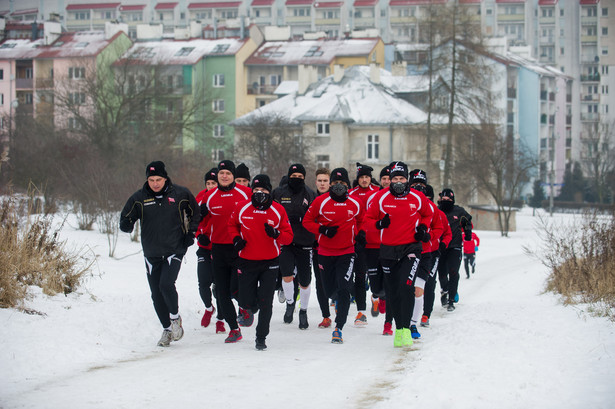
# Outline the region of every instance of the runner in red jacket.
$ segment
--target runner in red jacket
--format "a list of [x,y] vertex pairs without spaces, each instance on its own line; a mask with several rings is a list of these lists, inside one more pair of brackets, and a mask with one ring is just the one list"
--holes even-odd
[[470,279],[470,271],[469,267],[471,267],[471,273],[474,274],[475,270],[475,263],[476,251],[480,244],[480,240],[476,233],[472,231],[470,240],[466,240],[466,239],[464,234],[463,249],[464,263],[464,267],[466,274],[466,278]]
[[337,304],[336,327],[332,335],[332,343],[343,343],[342,330],[347,319],[353,282],[353,267],[355,259],[355,252],[356,236],[360,237],[359,229],[363,215],[360,204],[357,200],[348,196],[348,189],[350,185],[347,170],[343,168],[336,168],[331,172],[329,193],[318,196],[310,206],[303,221],[304,227],[315,235],[318,242],[318,261],[325,290],[329,298],[335,297]]
[[[220,301],[219,307],[221,314],[229,325],[230,331],[225,343],[235,343],[242,338],[237,319],[235,307],[232,301],[232,294],[237,292],[237,276],[234,264],[236,253],[228,227],[228,221],[230,216],[239,202],[251,199],[251,190],[245,186],[237,185],[234,181],[235,164],[229,160],[223,160],[218,165],[218,187],[206,193],[199,203],[201,207],[201,215],[207,219],[205,226],[201,233],[207,235],[212,243],[212,262],[217,295]],[[251,325],[253,318],[248,313],[242,316],[245,326]]]
[[279,268],[280,246],[290,244],[294,236],[284,207],[273,200],[271,193],[272,189],[269,177],[261,174],[254,177],[252,183],[253,194],[250,200],[240,202],[233,212],[229,221],[229,232],[233,239],[234,246],[239,255],[238,268],[239,300],[240,306],[252,315],[260,310],[256,330],[256,350],[263,350],[267,348],[265,341],[269,331],[273,305],[273,300]]
[[381,265],[384,271],[384,281],[387,297],[387,309],[391,308],[396,326],[394,341],[394,347],[409,346],[413,343],[410,330],[410,323],[414,299],[414,281],[422,251],[421,242],[426,242],[430,240],[429,229],[433,215],[433,211],[427,203],[427,199],[422,193],[410,189],[408,181],[408,172],[407,165],[402,162],[394,162],[391,166],[391,184],[389,189],[383,189],[373,197],[368,209],[365,223],[368,229],[373,226],[380,230],[381,243],[380,254]]
[[[205,311],[201,320],[201,326],[208,327],[212,317],[216,310],[212,303],[212,294],[211,287],[213,283],[213,270],[211,256],[211,250],[212,246],[209,237],[201,232],[206,228],[207,222],[205,217],[199,225],[196,235],[198,247],[196,252],[197,256],[197,272],[199,292],[201,298],[205,305]],[[206,188],[196,195],[196,199],[197,203],[201,202],[207,191],[217,188],[217,168],[211,168],[205,175],[204,179]],[[218,299],[216,298],[217,309],[218,313],[216,325],[216,333],[225,333],[224,322],[220,313],[220,309]]]
[[432,185],[427,185],[425,195],[430,200],[432,205],[435,209],[433,220],[438,220],[443,230],[439,236],[434,230],[430,241],[427,246],[430,250],[430,259],[429,264],[425,266],[429,271],[429,277],[425,285],[424,291],[425,295],[424,297],[423,314],[421,318],[421,327],[428,327],[430,324],[430,318],[433,308],[435,298],[436,278],[441,251],[447,248],[452,238],[452,235],[448,220],[445,214],[437,207],[433,201],[434,197],[434,191]]
[[[357,308],[357,315],[354,322],[355,326],[363,326],[367,325],[367,317],[365,313],[367,308],[366,299],[366,277],[368,269],[367,264],[367,256],[368,248],[374,249],[380,247],[379,232],[374,229],[370,231],[366,231],[366,242],[365,247],[357,249],[357,257],[355,261],[355,272],[354,289],[355,301]],[[357,162],[357,178],[358,186],[350,191],[349,196],[356,199],[361,205],[364,214],[367,209],[367,202],[370,197],[379,191],[378,187],[372,184],[372,167]],[[372,311],[374,303],[372,299]]]

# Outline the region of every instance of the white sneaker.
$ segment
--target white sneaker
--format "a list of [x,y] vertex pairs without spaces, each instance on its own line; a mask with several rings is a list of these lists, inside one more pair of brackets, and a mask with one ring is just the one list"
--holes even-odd
[[161,337],[157,344],[157,346],[164,347],[168,347],[170,344],[172,340],[172,334],[171,330],[165,329],[163,332]]
[[172,319],[171,322],[171,329],[173,341],[177,341],[181,339],[182,338],[184,334],[184,330],[183,330],[181,317],[176,318],[178,319]]
[[286,301],[285,295],[283,289],[282,291],[281,289],[277,291],[278,299],[279,303],[285,303]]

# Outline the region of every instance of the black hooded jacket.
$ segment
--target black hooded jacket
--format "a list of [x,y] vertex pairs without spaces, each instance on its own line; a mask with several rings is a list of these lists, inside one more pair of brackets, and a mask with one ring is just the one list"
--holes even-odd
[[296,193],[292,191],[288,184],[275,188],[272,195],[273,200],[281,204],[286,210],[294,235],[293,242],[299,246],[312,247],[315,240],[315,236],[303,227],[302,222],[304,216],[316,196],[315,192],[305,185],[300,191]]
[[184,237],[190,232],[193,236],[196,231],[201,218],[199,208],[193,195],[187,188],[172,184],[168,178],[167,185],[162,191],[156,194],[151,190],[146,182],[143,187],[132,195],[126,203],[121,213],[120,222],[127,219],[132,227],[137,220],[141,220],[141,241],[145,257],[165,257],[174,254],[182,255],[186,253],[186,248],[184,244]]
[[463,245],[464,226],[469,226],[466,228],[470,228],[472,216],[462,207],[454,204],[450,210],[444,210],[441,205],[437,207],[445,213],[451,229],[452,238],[447,248],[451,249],[453,248],[457,248],[461,249]]

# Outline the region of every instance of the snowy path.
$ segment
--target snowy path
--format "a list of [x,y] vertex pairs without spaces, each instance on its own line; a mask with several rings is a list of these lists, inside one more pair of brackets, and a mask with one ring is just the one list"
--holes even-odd
[[[452,314],[435,305],[431,328],[421,330],[424,336],[410,351],[392,348],[392,338],[381,336],[383,317],[371,318],[366,328],[345,327],[343,345],[330,344],[331,331],[316,328],[320,317],[315,295],[310,299],[310,329],[298,331],[296,319],[291,325],[282,324],[283,306],[276,301],[267,352],[254,351],[254,327],[243,330],[244,339],[237,344],[223,344],[224,336],[198,326],[202,310],[196,289],[195,257],[189,257],[177,282],[186,336],[166,350],[154,346],[160,332],[151,304],[140,257],[134,256],[120,262],[101,258],[101,277],[93,278],[88,285],[90,293],[65,297],[35,297],[30,306],[48,315],[44,317],[24,315],[13,310],[0,310],[0,374],[0,408],[120,408],[217,407],[364,408],[403,408],[417,405],[426,408],[517,408],[527,406],[542,408],[615,408],[615,388],[611,387],[615,368],[615,326],[604,319],[588,317],[574,307],[563,307],[552,294],[541,294],[546,273],[542,265],[524,255],[521,246],[533,238],[529,220],[526,228],[506,239],[493,232],[479,232],[482,244],[477,261],[477,273],[468,281],[462,271],[459,307]],[[75,240],[97,241],[95,232],[74,232]],[[125,241],[121,252],[130,254],[137,244]],[[104,254],[104,236],[98,250]],[[350,316],[355,317],[356,307],[351,305]]]

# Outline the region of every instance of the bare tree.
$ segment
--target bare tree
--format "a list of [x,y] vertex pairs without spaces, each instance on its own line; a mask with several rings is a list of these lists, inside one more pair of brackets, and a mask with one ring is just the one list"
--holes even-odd
[[592,190],[598,203],[607,203],[612,200],[613,196],[612,186],[610,180],[615,169],[615,122],[610,123],[599,122],[584,127],[583,138],[585,153],[582,158],[581,162],[584,173],[591,185]]
[[247,161],[251,160],[261,173],[266,173],[272,176],[282,175],[286,174],[289,165],[293,163],[302,163],[306,164],[309,160],[309,143],[303,135],[301,127],[280,114],[275,113],[267,114],[256,113],[252,117],[240,125],[236,125],[237,132],[236,155]]

